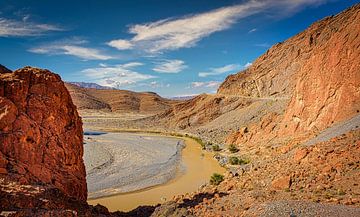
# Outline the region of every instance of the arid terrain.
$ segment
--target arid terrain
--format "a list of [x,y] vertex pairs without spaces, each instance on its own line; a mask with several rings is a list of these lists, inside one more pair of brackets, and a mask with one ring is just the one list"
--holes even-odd
[[97,89],[93,88],[84,88],[74,85],[70,83],[65,83],[66,86],[72,96],[73,100],[80,112],[87,112],[91,114],[96,113],[100,111],[114,113],[124,114],[124,113],[147,114],[152,114],[165,111],[171,108],[171,107],[178,102],[174,100],[169,100],[161,97],[155,93],[149,92],[138,93],[130,91],[122,90]]
[[[43,216],[245,216],[360,216],[360,24],[360,5],[358,4],[340,13],[316,22],[304,31],[272,47],[245,70],[230,76],[221,84],[216,94],[202,94],[188,100],[173,100],[165,99],[154,93],[145,93],[108,89],[83,88],[72,84],[64,84],[59,76],[49,71],[28,67],[11,72],[4,67],[0,67],[0,215],[17,216],[28,216],[38,212]],[[172,132],[197,138],[227,170],[223,181],[217,185],[206,184],[196,192],[177,196],[160,205],[140,207],[128,213],[120,212],[111,213],[103,206],[91,206],[86,203],[87,194],[85,168],[82,158],[83,152],[83,128],[93,130],[131,130],[168,133]]]

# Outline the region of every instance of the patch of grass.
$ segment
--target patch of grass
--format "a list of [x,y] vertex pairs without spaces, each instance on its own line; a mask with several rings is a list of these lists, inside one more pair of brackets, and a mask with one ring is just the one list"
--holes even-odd
[[[184,135],[179,133],[175,133],[174,132],[170,133],[171,136],[180,137],[184,137]],[[187,137],[187,134],[185,134],[185,137]]]
[[211,176],[210,180],[210,184],[214,185],[218,185],[224,180],[224,176],[220,174],[216,173],[215,173]]
[[229,158],[229,163],[232,165],[242,165],[250,163],[250,160],[246,160],[238,158],[238,157],[233,156]]
[[228,148],[231,153],[236,153],[240,150],[233,144],[231,144],[231,146],[230,144]]
[[219,145],[215,144],[217,145],[213,145],[212,148],[212,150],[216,152],[221,151],[221,147],[220,149]]

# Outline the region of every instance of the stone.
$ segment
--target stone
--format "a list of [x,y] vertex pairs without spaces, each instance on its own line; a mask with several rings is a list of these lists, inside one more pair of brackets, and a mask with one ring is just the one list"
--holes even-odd
[[304,148],[302,149],[300,149],[295,152],[294,157],[294,161],[297,162],[301,161],[304,157],[305,158],[308,153],[308,150]]
[[274,180],[271,184],[273,189],[280,190],[284,190],[290,188],[291,182],[291,177],[289,176],[284,176],[279,178],[278,178]]

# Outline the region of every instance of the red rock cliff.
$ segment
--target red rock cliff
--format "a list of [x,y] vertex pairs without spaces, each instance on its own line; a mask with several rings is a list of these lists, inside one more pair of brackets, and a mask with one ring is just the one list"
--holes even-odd
[[[304,31],[287,40],[272,47],[263,55],[256,60],[251,67],[234,75],[229,75],[217,92],[226,95],[237,95],[257,97],[267,97],[272,100],[289,98],[289,103],[283,114],[279,117],[273,114],[266,118],[250,130],[253,134],[266,135],[274,133],[273,137],[284,136],[293,136],[311,132],[318,132],[336,123],[350,118],[359,113],[360,108],[360,3],[334,16],[328,17],[315,23]],[[228,142],[244,143],[237,133],[229,136]],[[265,121],[270,128],[267,132],[263,131]],[[259,138],[251,134],[251,141],[256,142]]]
[[306,32],[304,39],[311,50],[306,61],[302,63],[296,76],[296,83],[289,106],[286,110],[283,122],[287,124],[287,128],[281,131],[292,133],[296,131],[323,130],[332,124],[349,118],[360,112],[360,4],[359,4],[335,16],[327,18],[312,25]]
[[0,177],[25,184],[37,184],[41,183],[48,186],[54,186],[67,195],[83,201],[87,199],[87,188],[85,176],[85,168],[83,162],[83,139],[82,122],[68,92],[59,76],[49,71],[28,67],[12,72],[1,66],[0,71]]

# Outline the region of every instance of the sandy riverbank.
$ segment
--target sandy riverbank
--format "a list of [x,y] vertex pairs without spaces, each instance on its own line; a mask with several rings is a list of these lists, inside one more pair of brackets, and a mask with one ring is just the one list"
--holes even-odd
[[[176,195],[188,193],[195,191],[202,185],[208,182],[209,178],[215,172],[222,173],[226,170],[219,166],[218,162],[213,158],[213,154],[202,150],[200,144],[189,138],[180,138],[160,136],[148,136],[151,137],[155,137],[161,140],[185,141],[186,146],[181,153],[180,164],[176,164],[182,166],[183,172],[166,182],[162,184],[129,193],[121,194],[95,199],[90,199],[88,203],[95,205],[99,203],[106,206],[109,210],[114,211],[118,210],[127,211],[131,210],[141,205],[155,205],[159,203],[162,203]],[[134,170],[133,175],[137,177],[141,177],[143,176]],[[156,152],[156,146],[148,147],[152,151]],[[137,134],[125,133],[129,136],[141,136]]]
[[174,178],[181,169],[180,159],[181,157],[181,150],[184,146],[183,140],[172,137],[156,136],[128,133],[105,133],[98,135],[85,135],[84,155],[84,159],[86,167],[89,199],[130,192],[139,190],[165,183]]

